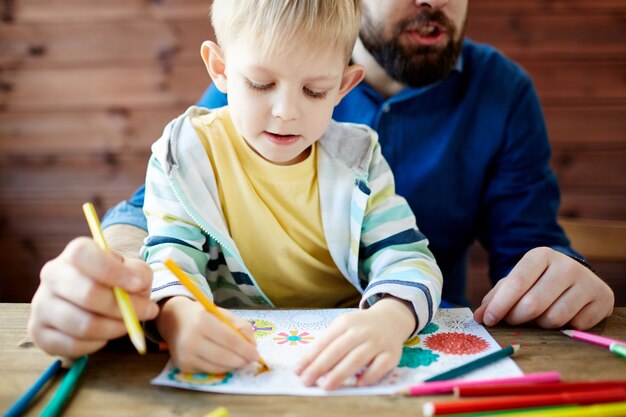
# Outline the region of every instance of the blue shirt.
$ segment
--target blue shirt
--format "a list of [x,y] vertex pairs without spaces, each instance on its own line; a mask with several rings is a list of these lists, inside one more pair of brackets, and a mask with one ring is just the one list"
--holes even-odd
[[[415,214],[419,228],[429,238],[430,246],[444,275],[443,298],[451,303],[466,305],[465,291],[467,248],[477,238],[489,253],[490,277],[493,283],[506,276],[525,253],[534,247],[547,246],[576,258],[582,258],[569,247],[569,242],[556,220],[559,203],[559,191],[556,179],[549,166],[550,148],[540,104],[529,76],[518,66],[491,47],[465,40],[460,65],[442,81],[424,88],[407,88],[387,99],[363,82],[348,94],[336,108],[333,115],[334,120],[367,124],[378,131],[383,154],[394,172],[397,192],[406,198]],[[128,223],[147,229],[142,211],[143,187],[127,202],[122,202],[105,216],[103,224]],[[211,108],[227,105],[226,96],[211,86],[197,104]]]

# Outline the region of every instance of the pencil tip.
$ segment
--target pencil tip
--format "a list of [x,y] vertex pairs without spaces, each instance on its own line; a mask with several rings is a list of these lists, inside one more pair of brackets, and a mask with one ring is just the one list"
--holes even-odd
[[561,330],[562,333],[566,335],[571,337],[572,335],[572,330]]
[[146,345],[145,336],[142,334],[138,334],[138,333],[131,336],[131,341],[134,346],[138,352],[139,354],[143,355],[146,353],[147,349]]
[[521,345],[519,344],[516,344],[512,345],[513,350],[513,354],[517,353],[521,347]]

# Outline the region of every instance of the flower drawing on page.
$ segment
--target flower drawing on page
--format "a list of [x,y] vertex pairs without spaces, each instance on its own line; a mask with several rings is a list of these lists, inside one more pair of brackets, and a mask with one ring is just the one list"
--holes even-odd
[[438,361],[440,355],[428,349],[424,349],[417,347],[403,347],[402,355],[398,367],[403,368],[401,367],[416,368],[422,366],[429,366],[434,363]]
[[418,334],[423,335],[431,334],[436,332],[439,330],[439,326],[436,324],[432,322],[430,322],[421,330],[420,330]]
[[307,344],[311,342],[314,338],[307,332],[298,333],[298,330],[290,330],[289,333],[285,332],[278,333],[278,336],[273,338],[280,345],[289,343],[289,345],[294,346],[300,344]]
[[276,329],[276,325],[268,321],[260,319],[247,319],[251,325],[253,329],[253,333],[255,338],[260,338],[268,335],[272,333]]
[[169,380],[180,382],[191,385],[201,385],[205,386],[210,385],[219,385],[227,383],[232,377],[232,373],[213,374],[205,373],[189,373],[181,372],[178,368],[174,368],[168,375]]
[[452,332],[444,332],[429,336],[424,342],[424,345],[428,348],[438,352],[453,355],[468,355],[480,353],[486,351],[490,346],[488,342],[481,337],[471,334]]

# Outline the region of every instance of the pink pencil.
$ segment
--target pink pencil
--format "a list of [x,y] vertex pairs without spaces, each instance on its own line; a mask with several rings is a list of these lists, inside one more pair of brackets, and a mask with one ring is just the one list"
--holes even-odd
[[611,343],[616,343],[626,345],[626,341],[619,340],[597,335],[590,333],[582,331],[574,330],[561,330],[561,332],[570,337],[574,339],[583,341],[591,343],[602,346],[608,348],[610,347]]
[[476,386],[497,384],[526,383],[541,383],[558,382],[561,380],[559,372],[552,371],[548,372],[533,373],[518,377],[501,378],[484,380],[447,380],[443,381],[427,382],[411,386],[397,393],[399,395],[414,396],[443,394],[452,393],[455,387],[464,386]]

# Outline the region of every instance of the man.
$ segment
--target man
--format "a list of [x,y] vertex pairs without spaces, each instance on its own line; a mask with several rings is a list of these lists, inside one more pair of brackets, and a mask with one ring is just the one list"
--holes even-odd
[[[443,298],[454,304],[464,304],[467,248],[477,238],[490,253],[490,276],[495,285],[475,313],[476,320],[490,326],[502,320],[514,325],[534,320],[541,327],[554,328],[568,324],[577,328],[589,328],[611,314],[615,300],[611,289],[585,265],[584,260],[569,247],[569,242],[556,221],[559,199],[558,186],[549,166],[549,145],[539,103],[529,78],[521,69],[488,46],[478,45],[464,39],[468,0],[388,0],[364,0],[362,30],[352,60],[366,68],[365,82],[353,90],[334,111],[336,120],[369,124],[379,132],[382,149],[396,177],[397,192],[408,200],[444,274]],[[130,291],[140,319],[147,320],[157,315],[157,307],[146,299],[151,277],[148,269],[138,261],[101,254],[87,238],[72,241],[62,254],[42,268],[40,287],[34,296],[29,331],[36,343],[50,353],[74,356],[95,351],[108,340],[126,333],[108,286],[119,285]],[[119,252],[136,257],[146,231],[142,213],[143,193],[142,189],[128,202],[122,203],[103,220],[110,245]],[[226,98],[211,88],[199,103],[213,108],[226,104]]]

